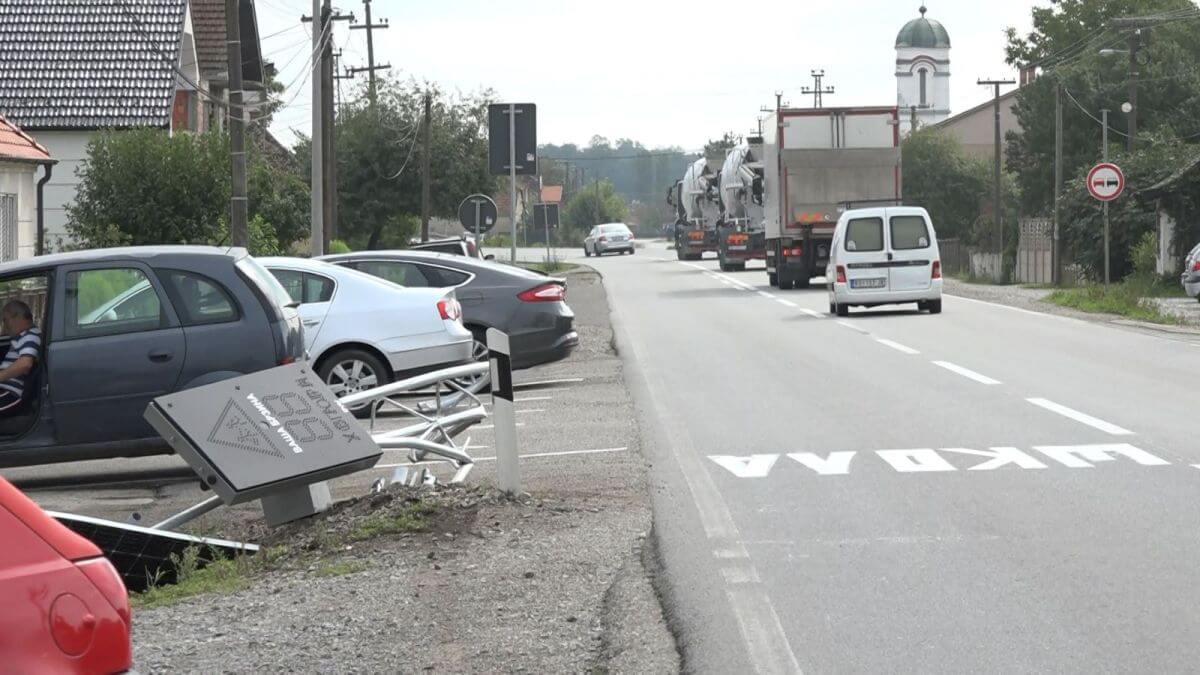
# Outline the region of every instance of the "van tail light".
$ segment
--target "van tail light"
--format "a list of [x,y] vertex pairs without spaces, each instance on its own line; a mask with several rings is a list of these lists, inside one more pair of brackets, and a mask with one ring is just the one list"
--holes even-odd
[[837,265],[836,270],[836,283],[844,284],[847,283],[846,273],[844,265]]
[[444,320],[455,321],[459,321],[462,315],[460,302],[453,298],[443,298],[437,302],[437,308],[441,318]]
[[75,565],[101,593],[112,606],[128,628],[131,623],[131,610],[127,590],[119,574],[107,558],[101,557],[77,561]]
[[940,260],[935,260],[932,264],[931,280],[941,279],[942,277],[941,267]]
[[535,287],[518,294],[518,298],[524,302],[556,302],[565,301],[565,297],[566,291],[565,287],[557,283],[547,283]]

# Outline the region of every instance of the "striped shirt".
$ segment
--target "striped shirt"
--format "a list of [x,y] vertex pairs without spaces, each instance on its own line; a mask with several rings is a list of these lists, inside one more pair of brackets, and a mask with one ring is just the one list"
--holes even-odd
[[[30,356],[36,361],[40,359],[40,354],[42,343],[42,335],[39,329],[35,325],[11,338],[5,357],[0,363],[0,370],[10,368],[21,356]],[[10,379],[0,382],[0,388],[21,397],[28,375]]]

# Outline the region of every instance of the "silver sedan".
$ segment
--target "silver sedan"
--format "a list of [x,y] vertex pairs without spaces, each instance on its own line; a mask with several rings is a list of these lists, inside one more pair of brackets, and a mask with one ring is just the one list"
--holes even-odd
[[634,235],[626,225],[621,223],[611,223],[596,226],[588,234],[583,246],[585,256],[594,255],[598,256],[612,252],[634,254]]
[[1184,270],[1181,276],[1181,282],[1185,291],[1189,297],[1200,299],[1200,243],[1189,252],[1185,260]]

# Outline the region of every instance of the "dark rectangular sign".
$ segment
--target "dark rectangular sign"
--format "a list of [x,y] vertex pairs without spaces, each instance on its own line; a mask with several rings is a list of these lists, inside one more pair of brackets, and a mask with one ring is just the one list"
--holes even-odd
[[296,363],[160,397],[149,405],[144,417],[226,504],[246,502],[290,488],[301,487],[372,467],[383,454],[370,435],[340,403],[307,363]]
[[535,227],[540,228],[544,228],[548,227],[552,229],[559,227],[559,205],[554,203],[542,203],[534,205],[534,213]]
[[515,113],[515,121],[516,174],[521,175],[536,175],[537,169],[536,104],[490,104],[488,108],[489,144],[489,172],[494,175],[509,175],[510,151],[510,107]]

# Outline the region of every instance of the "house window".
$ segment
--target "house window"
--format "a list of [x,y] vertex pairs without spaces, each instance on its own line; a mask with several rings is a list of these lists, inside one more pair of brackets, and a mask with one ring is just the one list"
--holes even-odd
[[922,106],[927,105],[927,70],[922,68],[919,72],[920,103]]

